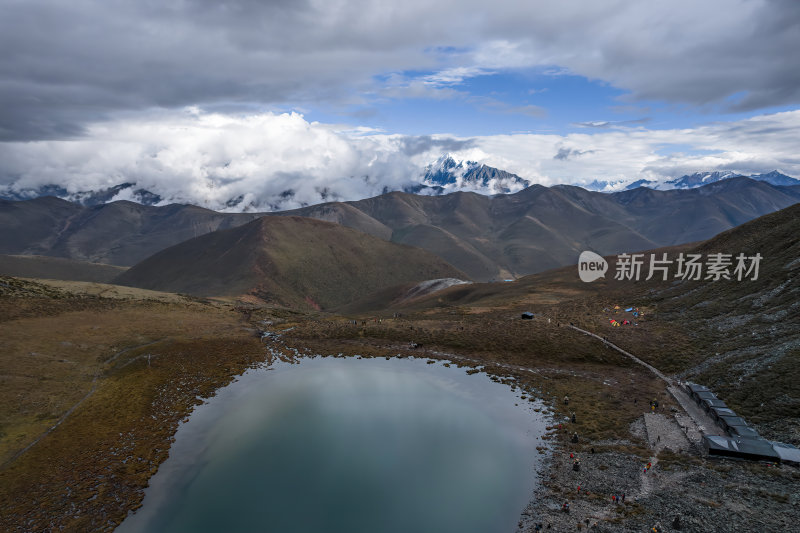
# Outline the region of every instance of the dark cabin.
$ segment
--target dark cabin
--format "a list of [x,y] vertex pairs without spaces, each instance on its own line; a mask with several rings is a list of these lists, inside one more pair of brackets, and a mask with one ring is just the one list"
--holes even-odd
[[711,400],[719,400],[714,393],[709,391],[700,391],[694,393],[694,398],[697,403],[702,405],[701,402],[706,399]]
[[730,432],[732,428],[737,427],[748,427],[746,421],[742,418],[738,416],[719,416],[719,424],[726,432]]
[[761,439],[745,439],[737,440],[731,437],[713,436],[703,436],[703,443],[709,455],[761,461],[780,462],[780,456],[768,441]]
[[710,392],[710,390],[705,386],[692,383],[687,383],[686,386],[687,391],[692,398],[696,399],[695,395],[699,392]]
[[800,449],[792,445],[778,442],[771,442],[774,450],[780,457],[782,463],[784,463],[795,466],[800,466]]
[[761,439],[761,438],[757,431],[751,427],[745,426],[733,426],[728,432],[730,436],[738,440],[746,440]]
[[712,407],[709,412],[709,413],[718,423],[721,422],[721,417],[734,417],[739,416],[731,409],[726,407],[722,408],[718,407]]
[[727,408],[726,404],[723,400],[717,399],[712,399],[708,398],[701,400],[700,404],[710,415],[713,408]]

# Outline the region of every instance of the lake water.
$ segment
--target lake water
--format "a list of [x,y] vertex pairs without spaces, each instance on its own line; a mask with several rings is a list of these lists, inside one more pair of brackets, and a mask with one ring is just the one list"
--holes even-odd
[[195,411],[178,431],[169,456],[152,479],[141,508],[118,527],[119,532],[427,533],[478,533],[513,532],[535,486],[544,417],[532,409],[537,406],[482,373],[467,375],[466,370],[418,359],[316,358],[303,359],[299,364],[276,363],[268,369],[250,370]]

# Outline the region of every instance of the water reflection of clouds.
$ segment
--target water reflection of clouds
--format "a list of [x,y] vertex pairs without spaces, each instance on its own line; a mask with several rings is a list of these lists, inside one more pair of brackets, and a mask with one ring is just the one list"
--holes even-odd
[[[171,456],[151,482],[143,507],[120,531],[188,529],[213,524],[226,504],[235,507],[240,526],[246,528],[249,520],[266,520],[278,530],[297,530],[296,513],[303,512],[306,527],[330,531],[360,531],[358,523],[381,523],[380,531],[409,531],[415,517],[443,532],[495,530],[500,523],[512,528],[532,489],[538,456],[534,450],[545,423],[508,386],[493,382],[483,373],[468,375],[466,369],[426,363],[426,359],[397,359],[313,358],[294,365],[283,363],[248,372],[196,411],[177,433]],[[253,490],[270,503],[268,517],[259,509],[240,510],[242,503],[253,499]],[[392,516],[392,526],[385,530],[384,516]]]

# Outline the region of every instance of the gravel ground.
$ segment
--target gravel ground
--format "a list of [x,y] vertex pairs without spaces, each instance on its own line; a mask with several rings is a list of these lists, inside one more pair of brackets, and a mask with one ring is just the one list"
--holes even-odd
[[[613,442],[570,442],[568,427],[558,435],[541,477],[541,486],[535,498],[522,514],[518,532],[533,532],[540,523],[543,531],[651,531],[654,527],[659,531],[733,532],[764,531],[792,531],[800,519],[800,472],[797,468],[742,461],[703,458],[686,437],[686,415],[682,413],[645,413],[632,425],[630,439]],[[643,457],[630,452],[638,448],[650,451]],[[570,501],[570,513],[562,512],[562,504]],[[580,471],[573,470],[574,458],[580,459]],[[620,497],[625,494],[624,503],[614,503],[612,496]]]
[[[600,340],[651,370],[667,384],[667,389],[683,409],[665,413],[645,412],[630,428],[630,439],[613,442],[572,442],[569,436],[578,426],[561,430],[552,441],[554,445],[541,477],[541,485],[534,499],[523,512],[518,531],[523,533],[535,531],[647,531],[652,532],[683,531],[719,533],[762,531],[795,531],[800,519],[800,468],[781,465],[704,457],[701,441],[703,434],[722,434],[721,429],[670,379],[637,358],[589,332],[573,328]],[[580,460],[580,470],[573,469],[575,459]],[[564,512],[564,503],[569,501],[569,512]]]

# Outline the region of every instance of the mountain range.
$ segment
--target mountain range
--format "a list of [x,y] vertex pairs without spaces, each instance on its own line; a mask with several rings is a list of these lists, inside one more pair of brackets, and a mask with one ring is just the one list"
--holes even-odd
[[647,249],[702,240],[761,215],[772,212],[800,201],[800,188],[774,186],[746,178],[735,178],[696,189],[660,191],[643,188],[611,194],[592,192],[573,186],[544,187],[536,184],[514,194],[487,196],[462,192],[437,197],[415,196],[397,192],[353,202],[323,204],[291,211],[287,213],[333,221],[390,240],[420,247],[435,253],[466,273],[474,280],[506,279],[573,263],[582,250],[591,249],[603,254]]
[[787,176],[776,169],[770,172],[746,176],[740,173],[728,171],[699,172],[666,181],[660,181],[640,179],[626,185],[624,180],[610,181],[600,181],[596,180],[585,186],[588,190],[603,191],[611,191],[620,189],[631,190],[640,187],[645,187],[658,190],[685,189],[695,188],[735,177],[744,177],[778,186],[795,186],[800,185],[800,180]]
[[658,191],[643,187],[611,194],[594,192],[572,186],[530,186],[516,193],[489,196],[468,192],[431,196],[394,192],[354,202],[332,202],[280,213],[221,213],[189,205],[146,206],[125,200],[88,207],[49,197],[17,202],[0,200],[0,253],[52,256],[129,267],[168,247],[214,231],[237,227],[266,215],[301,216],[340,224],[386,241],[414,246],[432,252],[474,280],[508,279],[573,263],[582,250],[592,250],[605,255],[702,240],[752,219],[800,202],[800,187],[775,186],[739,176],[693,189]]
[[[531,185],[530,181],[510,172],[477,162],[458,159],[448,152],[424,167],[423,173],[396,189],[405,193],[436,196],[458,191],[467,191],[490,195],[515,193]],[[20,187],[15,184],[0,186],[0,200],[20,201],[46,196],[52,196],[88,207],[121,200],[126,200],[145,205],[164,205],[170,203],[171,199],[130,181],[109,187],[73,192],[60,185],[50,184],[37,187]],[[689,189],[744,175],[733,171],[709,171],[696,173],[665,181],[642,179],[633,181],[623,178],[612,180],[596,180],[580,186],[588,190],[602,192],[615,192],[643,187],[659,190]],[[280,208],[288,192],[284,191],[275,197],[262,196],[245,202],[244,194],[229,198],[220,204],[220,208],[229,211],[272,211]],[[800,181],[776,170],[766,173],[752,174],[746,177],[778,186],[791,186],[800,185]],[[320,197],[323,202],[330,197],[339,197],[335,191],[329,191]],[[383,192],[392,192],[388,187]]]

